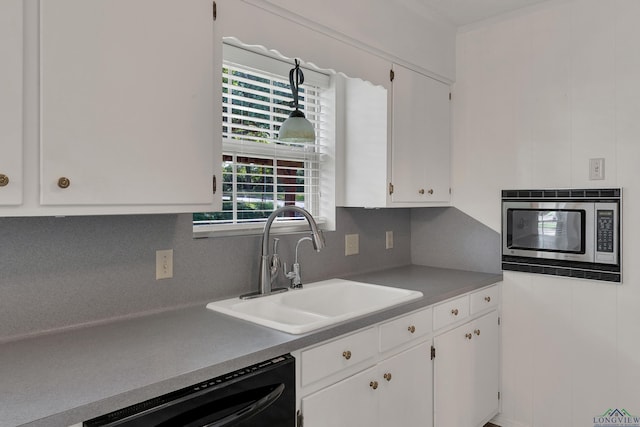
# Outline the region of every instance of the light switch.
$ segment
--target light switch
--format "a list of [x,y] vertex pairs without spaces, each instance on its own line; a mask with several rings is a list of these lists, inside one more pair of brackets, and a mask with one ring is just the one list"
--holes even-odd
[[589,180],[604,180],[605,177],[604,172],[604,168],[605,158],[593,158],[589,160]]

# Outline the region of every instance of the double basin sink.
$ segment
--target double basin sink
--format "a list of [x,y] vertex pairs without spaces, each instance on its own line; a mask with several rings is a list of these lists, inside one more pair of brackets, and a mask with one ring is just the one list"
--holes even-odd
[[207,305],[209,309],[291,334],[302,334],[417,299],[422,297],[422,292],[339,279],[332,279],[305,285],[303,288],[249,300],[243,300],[236,298],[212,302]]

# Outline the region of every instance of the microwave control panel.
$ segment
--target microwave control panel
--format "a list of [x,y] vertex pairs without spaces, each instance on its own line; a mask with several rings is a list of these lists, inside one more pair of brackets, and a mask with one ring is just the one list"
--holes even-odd
[[597,237],[596,235],[597,252],[603,252],[610,253],[614,252],[614,210],[597,210],[596,229]]

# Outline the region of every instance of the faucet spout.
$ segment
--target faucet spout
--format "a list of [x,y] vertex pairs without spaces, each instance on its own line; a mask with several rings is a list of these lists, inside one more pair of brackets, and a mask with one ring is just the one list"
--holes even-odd
[[325,247],[325,241],[324,236],[311,214],[304,209],[293,205],[286,205],[275,210],[271,213],[266,222],[263,231],[261,246],[262,245],[260,265],[259,290],[253,293],[240,296],[241,299],[246,299],[264,296],[277,292],[282,292],[287,290],[287,288],[277,288],[273,289],[271,285],[272,279],[272,274],[270,270],[270,260],[272,256],[269,253],[270,231],[272,224],[279,215],[284,212],[296,212],[302,215],[306,220],[309,226],[314,249],[318,252]]

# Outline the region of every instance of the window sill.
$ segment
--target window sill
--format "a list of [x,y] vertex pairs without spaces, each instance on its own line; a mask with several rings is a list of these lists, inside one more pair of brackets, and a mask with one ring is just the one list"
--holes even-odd
[[[211,225],[193,225],[193,238],[225,237],[236,236],[262,235],[264,230],[264,223],[252,223],[248,224],[233,224]],[[286,234],[304,232],[309,230],[309,226],[307,222],[303,220],[294,222],[290,221],[280,221],[276,220],[272,224],[270,232],[271,235]],[[316,218],[316,222],[321,230],[326,230],[326,220],[323,218]]]

